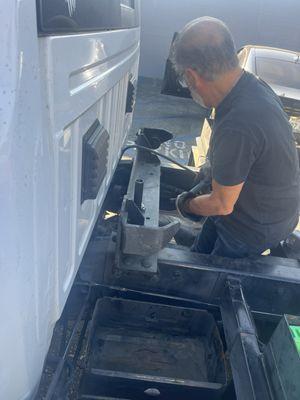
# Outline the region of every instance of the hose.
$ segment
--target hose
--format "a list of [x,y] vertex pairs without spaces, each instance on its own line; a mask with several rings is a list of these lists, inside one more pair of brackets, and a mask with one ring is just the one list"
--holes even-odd
[[197,175],[197,173],[191,170],[191,169],[177,161],[172,158],[161,153],[155,150],[139,145],[133,144],[135,145],[129,145],[124,147],[122,150],[120,158],[122,158],[122,157],[127,150],[132,149],[138,149],[150,152],[152,154],[157,155],[157,156],[165,159],[173,163],[183,169],[187,171],[195,176]]

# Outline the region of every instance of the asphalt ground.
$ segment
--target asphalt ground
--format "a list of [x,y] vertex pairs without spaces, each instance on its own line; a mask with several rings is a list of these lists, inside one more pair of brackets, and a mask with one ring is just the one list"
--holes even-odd
[[173,139],[163,144],[160,149],[161,152],[183,163],[188,163],[191,146],[196,144],[196,137],[200,135],[204,119],[206,114],[192,99],[188,99],[160,94],[162,82],[158,80],[140,77],[139,79],[136,104],[135,109],[132,128],[128,137],[128,144],[133,143],[136,133],[139,129],[144,127],[165,129],[174,135]]

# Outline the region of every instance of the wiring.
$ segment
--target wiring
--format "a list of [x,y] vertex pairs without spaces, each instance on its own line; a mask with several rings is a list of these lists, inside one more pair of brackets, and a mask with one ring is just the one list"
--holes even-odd
[[124,147],[122,150],[120,158],[122,158],[123,155],[127,150],[132,149],[138,149],[150,152],[151,153],[167,160],[173,163],[183,169],[187,171],[195,176],[197,175],[197,173],[191,170],[191,169],[179,162],[170,157],[163,154],[157,151],[150,148],[139,145],[133,144],[135,145],[129,145]]

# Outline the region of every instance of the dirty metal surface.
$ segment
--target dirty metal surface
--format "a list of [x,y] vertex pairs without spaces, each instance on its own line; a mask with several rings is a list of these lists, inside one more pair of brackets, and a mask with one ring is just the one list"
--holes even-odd
[[[127,193],[123,201],[118,236],[118,246],[120,251],[117,257],[117,263],[121,269],[127,269],[153,272],[157,272],[157,254],[169,242],[179,229],[180,225],[178,221],[171,222],[165,226],[159,227],[160,195],[160,187],[161,165],[159,158],[148,151],[137,148],[131,172]],[[162,142],[169,139],[172,135],[167,131],[156,129],[144,129],[138,131],[136,144],[151,149],[155,149],[159,147]]]
[[135,271],[122,271],[107,267],[105,275],[105,281],[132,289],[178,297],[184,299],[190,299],[212,304],[219,305],[228,276],[236,277],[241,279],[245,295],[252,310],[260,313],[273,315],[276,319],[286,313],[296,315],[300,314],[300,269],[298,261],[276,257],[262,257],[235,260],[221,257],[193,253],[188,250],[177,249],[173,247],[167,247],[160,252],[158,258],[159,268],[157,274],[152,274],[151,278]]
[[246,302],[240,282],[233,279],[227,281],[225,293],[221,302],[221,311],[227,346],[230,357],[230,362],[235,385],[236,394],[238,399],[247,400],[273,400],[273,396],[270,385],[269,378],[267,374],[265,362],[263,355],[259,347],[257,334],[251,312]]
[[[137,159],[134,164],[129,187],[124,206],[122,222],[122,251],[126,254],[134,254],[144,256],[155,254],[165,246],[177,231],[179,227],[179,223],[173,223],[163,227],[159,227],[159,217],[160,175],[160,162],[156,156],[152,156],[151,162]],[[128,207],[128,201],[133,201],[135,196],[135,182],[143,182],[143,187],[141,199],[141,206],[142,224],[132,223],[133,217]]]
[[[92,354],[92,364],[103,370],[112,370],[117,369],[126,373],[138,374],[142,372],[145,375],[164,377],[174,377],[181,379],[199,381],[208,381],[207,370],[205,365],[206,345],[206,339],[186,337],[183,335],[173,337],[164,333],[158,332],[150,332],[140,328],[126,327],[104,327],[97,332],[95,340],[97,341],[99,352]],[[185,368],[180,367],[183,361],[185,364]]]
[[200,396],[204,400],[220,398],[226,385],[226,377],[222,344],[213,317],[205,311],[118,299],[104,298],[97,303],[92,322],[90,350],[89,354],[88,369],[83,380],[82,394],[104,395],[115,396],[121,393],[125,398],[134,399],[141,399],[148,398],[150,389],[159,393],[159,399],[182,399],[183,392],[185,399],[195,399]]

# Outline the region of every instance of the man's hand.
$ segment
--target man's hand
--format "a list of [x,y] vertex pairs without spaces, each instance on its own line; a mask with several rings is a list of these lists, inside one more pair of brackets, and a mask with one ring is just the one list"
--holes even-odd
[[183,218],[189,219],[195,222],[197,222],[202,218],[198,215],[196,215],[189,212],[189,204],[191,200],[195,198],[195,194],[191,192],[183,192],[177,197],[176,202],[176,208],[179,215]]

